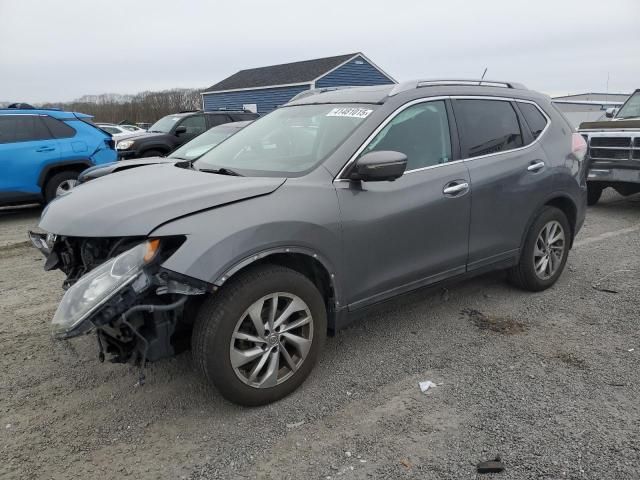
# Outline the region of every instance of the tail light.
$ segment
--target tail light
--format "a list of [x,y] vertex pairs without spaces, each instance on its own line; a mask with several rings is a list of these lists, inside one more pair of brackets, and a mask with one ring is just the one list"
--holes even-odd
[[578,133],[572,133],[572,152],[581,162],[585,158],[587,151],[587,143],[582,135]]

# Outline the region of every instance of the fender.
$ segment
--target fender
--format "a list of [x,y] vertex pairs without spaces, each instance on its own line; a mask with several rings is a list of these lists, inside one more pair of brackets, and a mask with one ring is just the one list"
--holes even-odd
[[[578,209],[574,199],[565,192],[561,191],[555,191],[546,196],[543,201],[542,200],[534,211],[534,212],[528,220],[525,228],[521,238],[520,246],[519,251],[522,252],[527,235],[533,223],[543,207],[553,200],[561,198],[570,201],[578,213]],[[572,248],[574,239],[576,232],[572,231],[571,246]],[[576,225],[572,225],[572,228],[575,229]],[[520,253],[517,255],[520,256]]]
[[327,258],[313,250],[308,248],[296,246],[281,246],[260,251],[242,259],[236,262],[213,282],[215,286],[220,287],[232,276],[241,270],[255,262],[274,254],[293,253],[305,255],[319,262],[329,274],[329,281],[335,297],[335,308],[338,309],[341,305],[339,300],[341,292],[339,288],[337,277],[335,270]]
[[52,169],[64,166],[82,166],[85,168],[87,168],[94,165],[89,159],[85,158],[82,158],[74,160],[60,161],[48,164],[43,168],[39,175],[37,184],[41,189],[44,185],[44,181],[49,173]]

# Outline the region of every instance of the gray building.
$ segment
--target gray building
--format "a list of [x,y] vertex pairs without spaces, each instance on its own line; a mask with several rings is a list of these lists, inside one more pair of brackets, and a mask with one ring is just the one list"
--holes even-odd
[[610,93],[591,92],[586,93],[554,97],[552,101],[564,114],[576,128],[583,122],[600,120],[605,118],[605,112],[607,108],[615,107],[620,107],[629,96],[629,94],[617,93]]

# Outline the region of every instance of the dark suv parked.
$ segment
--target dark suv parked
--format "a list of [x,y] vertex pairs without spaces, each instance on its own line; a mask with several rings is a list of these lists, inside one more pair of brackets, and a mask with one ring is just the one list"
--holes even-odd
[[95,330],[100,348],[115,361],[141,363],[172,355],[190,344],[196,364],[227,399],[249,406],[275,401],[297,388],[311,371],[327,333],[343,327],[364,308],[418,288],[495,269],[508,269],[510,279],[523,290],[540,291],[554,284],[562,272],[573,241],[584,220],[586,200],[585,143],[547,97],[514,84],[497,82],[425,81],[389,86],[355,88],[303,96],[253,123],[194,161],[132,169],[79,187],[51,204],[39,223],[48,234],[32,234],[33,243],[47,255],[46,268],[60,268],[66,275],[67,290],[53,319],[54,334],[61,339]]
[[130,137],[121,138],[117,139],[116,147],[120,159],[128,159],[144,157],[155,157],[165,155],[209,129],[222,124],[232,122],[252,120],[256,119],[259,115],[254,113],[241,111],[230,111],[208,112],[194,111],[192,112],[183,112],[165,116],[152,125],[146,133],[135,134]]

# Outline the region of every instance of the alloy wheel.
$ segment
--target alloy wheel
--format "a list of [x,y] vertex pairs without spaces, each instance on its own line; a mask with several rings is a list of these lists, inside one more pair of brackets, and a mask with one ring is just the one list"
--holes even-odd
[[537,238],[534,248],[533,258],[536,275],[543,280],[547,280],[555,275],[561,265],[566,246],[564,229],[558,221],[552,220],[544,225]]
[[261,298],[252,304],[239,319],[232,335],[230,346],[230,359],[234,372],[243,383],[256,388],[267,388],[276,386],[288,380],[300,367],[309,353],[313,339],[313,319],[308,305],[296,295],[285,292],[277,292]]
[[69,179],[61,182],[56,189],[56,197],[67,193],[77,185],[78,183],[76,179]]

